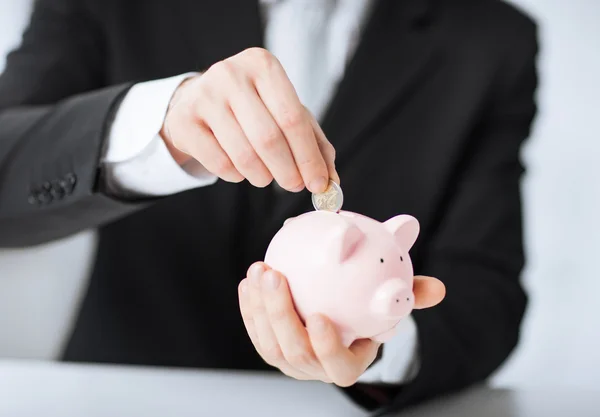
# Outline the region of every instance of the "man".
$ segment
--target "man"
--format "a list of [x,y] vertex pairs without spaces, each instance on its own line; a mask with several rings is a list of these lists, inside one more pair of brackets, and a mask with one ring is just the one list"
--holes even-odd
[[[518,279],[522,266],[519,150],[529,131],[534,114],[536,36],[533,22],[507,5],[495,0],[263,1],[113,1],[39,0],[21,46],[9,56],[0,84],[0,244],[6,247],[31,245],[59,238],[90,227],[99,227],[99,243],[89,287],[64,353],[64,360],[235,369],[278,369],[295,378],[334,382],[364,407],[372,408],[387,402],[397,408],[483,380],[501,364],[516,345],[526,300]],[[305,189],[322,192],[329,177],[343,184],[345,208],[381,220],[406,212],[420,219],[421,233],[411,252],[416,272],[442,278],[449,295],[438,307],[415,311],[398,335],[378,352],[377,344],[363,341],[343,350],[326,317],[309,318],[306,329],[294,313],[284,277],[260,263],[269,241],[286,219],[312,209]],[[420,277],[415,286],[418,307],[430,307],[442,300],[444,289],[434,278]]]

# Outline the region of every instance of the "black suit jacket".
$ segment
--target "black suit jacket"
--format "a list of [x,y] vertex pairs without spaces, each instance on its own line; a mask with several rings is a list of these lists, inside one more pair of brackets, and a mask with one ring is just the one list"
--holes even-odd
[[[98,225],[101,237],[92,278],[64,354],[64,360],[168,366],[247,369],[267,369],[248,339],[238,311],[237,286],[250,263],[262,259],[270,239],[286,219],[312,209],[309,194],[275,194],[272,188],[256,189],[246,184],[223,183],[156,200],[126,201],[103,193],[100,158],[107,128],[120,101],[133,83],[201,69],[249,47],[262,45],[262,30],[257,2],[244,0],[130,0],[39,0],[19,48],[10,55],[0,81],[0,246],[5,247],[36,245]],[[337,149],[337,163],[345,194],[345,208],[383,221],[399,213],[414,214],[421,222],[422,232],[412,251],[416,273],[437,276],[447,285],[447,299],[438,307],[413,313],[419,329],[421,369],[414,381],[394,391],[397,408],[486,379],[507,357],[516,344],[527,299],[518,280],[524,261],[522,244],[519,152],[534,117],[536,30],[533,21],[511,7],[496,0],[382,0],[377,3],[355,55],[321,126]],[[368,407],[367,401],[349,388],[352,397]]]

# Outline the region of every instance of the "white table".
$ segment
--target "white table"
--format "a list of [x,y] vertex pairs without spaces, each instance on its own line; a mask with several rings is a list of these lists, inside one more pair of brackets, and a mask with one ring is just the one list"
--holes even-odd
[[14,361],[0,361],[0,416],[15,417],[43,416],[48,417],[200,417],[208,416],[281,417],[365,417],[366,413],[354,405],[346,396],[333,386],[318,383],[297,381],[284,377],[245,373],[236,373],[167,369],[151,369],[114,366],[78,365],[48,362]]
[[600,417],[600,391],[549,390],[531,391],[515,391],[481,387],[443,398],[439,398],[428,403],[400,413],[386,415],[385,417]]
[[[357,407],[335,387],[319,383],[295,381],[289,378],[271,375],[169,369],[139,368],[120,366],[77,365],[47,362],[0,360],[0,416],[15,417],[43,416],[48,417],[202,417],[206,416],[215,417],[368,417],[366,413]],[[455,395],[437,399],[427,404],[389,416],[391,417],[600,417],[600,392],[570,391],[512,391],[481,387]]]

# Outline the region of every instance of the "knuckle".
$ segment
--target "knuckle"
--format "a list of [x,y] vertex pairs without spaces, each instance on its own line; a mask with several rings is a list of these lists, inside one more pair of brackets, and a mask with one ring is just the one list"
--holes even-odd
[[298,190],[304,187],[304,183],[300,177],[296,176],[294,176],[294,177],[286,179],[279,180],[278,182],[281,188],[285,189],[285,190],[293,192]]
[[229,87],[229,92],[231,93],[239,91],[239,87],[247,83],[247,76],[245,72],[235,60],[231,58],[223,60],[222,71],[222,75],[224,84],[223,87]]
[[273,128],[265,131],[260,137],[260,145],[263,149],[267,151],[271,151],[275,149],[281,145],[282,136],[278,129]]
[[319,159],[319,153],[315,154],[311,153],[301,158],[298,158],[296,163],[299,168],[303,168],[305,169],[317,171],[315,174],[320,170],[325,169],[325,165],[321,159]]
[[281,370],[280,368],[281,373],[288,377],[297,379],[294,374],[291,370],[286,368],[282,368]]
[[228,179],[228,182],[235,183],[241,183],[245,178],[241,175],[236,175]]
[[289,313],[287,309],[286,309],[281,306],[276,306],[269,311],[269,316],[272,322],[282,322],[287,321],[289,317]]
[[218,156],[220,157],[215,157],[212,161],[214,172],[217,176],[230,174],[234,168],[231,162],[228,157],[224,156]]
[[271,343],[263,346],[264,354],[264,360],[269,364],[276,367],[281,365],[285,360],[283,353],[280,347],[277,343]]
[[222,77],[231,75],[233,73],[233,69],[230,61],[226,60],[222,60],[215,63],[208,69],[207,74],[209,73],[210,75]]
[[266,313],[264,304],[261,299],[260,295],[258,294],[258,290],[255,290],[251,300],[251,304],[252,310],[254,315],[265,315]]
[[210,83],[205,82],[198,85],[195,94],[192,113],[196,114],[200,117],[204,116],[207,111],[208,110],[222,103],[222,99],[218,99],[218,93],[211,87]]
[[242,76],[239,72],[234,62],[230,59],[226,59],[213,64],[204,75],[208,77],[204,80],[206,85],[208,85],[221,91],[229,93],[234,88],[241,83]]
[[293,129],[303,124],[305,117],[305,112],[295,109],[283,108],[280,112],[280,120],[281,118],[280,125],[283,130]]
[[292,366],[297,367],[305,367],[311,365],[313,362],[312,356],[308,352],[304,351],[303,352],[299,352],[291,354],[287,356],[287,360]]
[[319,356],[321,360],[325,361],[330,360],[336,357],[338,353],[336,344],[330,342],[329,339],[323,342],[319,348]]
[[261,58],[270,55],[270,53],[264,48],[258,47],[254,46],[256,47],[250,47],[246,49],[242,52],[242,56],[243,55],[250,58]]
[[263,69],[267,69],[271,67],[275,61],[275,57],[267,50],[263,48],[257,47],[247,48],[242,54],[255,65],[256,65]]
[[246,170],[251,170],[257,166],[259,162],[259,158],[255,152],[251,150],[245,150],[234,157],[235,164],[239,169]]
[[252,178],[252,179],[248,181],[255,187],[260,188],[264,188],[268,186],[273,180],[272,176],[266,175],[268,176],[261,176],[256,178]]
[[192,118],[195,116],[197,107],[198,97],[196,90],[192,91],[188,91],[181,93],[181,95],[171,101],[168,108],[165,119],[170,125],[174,126]]
[[281,369],[280,367],[281,374],[282,373],[288,377],[298,380],[305,380],[309,379],[305,376],[294,371],[294,370],[287,367],[282,367]]
[[336,152],[337,152],[335,148],[330,142],[326,142],[325,149],[325,151],[330,158],[334,160],[336,159]]
[[333,379],[334,384],[340,387],[346,388],[351,386],[355,384],[358,378],[354,378],[349,375],[341,375]]

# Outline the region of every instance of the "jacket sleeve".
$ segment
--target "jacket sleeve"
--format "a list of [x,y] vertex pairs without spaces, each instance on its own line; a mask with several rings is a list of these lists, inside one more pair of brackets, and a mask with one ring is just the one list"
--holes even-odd
[[99,162],[104,142],[105,131],[119,102],[131,86],[121,85],[106,87],[104,67],[105,56],[101,34],[97,24],[85,11],[80,0],[39,0],[35,4],[31,19],[18,48],[8,55],[5,71],[0,77],[0,247],[18,247],[48,242],[115,219],[143,206],[143,204],[121,202],[108,197],[99,190],[100,175]]
[[510,58],[503,59],[504,67],[500,69],[496,95],[471,139],[469,148],[464,156],[460,177],[448,200],[432,235],[428,237],[420,273],[440,278],[446,285],[448,297],[439,305],[430,309],[415,311],[414,316],[419,332],[420,370],[415,380],[401,389],[395,400],[395,407],[401,407],[484,381],[504,362],[517,344],[527,299],[520,282],[524,259],[520,181],[524,170],[520,161],[520,153],[523,142],[529,135],[536,111],[535,96],[537,85],[536,59],[537,55],[537,39],[533,22],[527,35],[519,38],[520,44],[510,51]]

